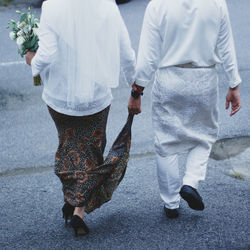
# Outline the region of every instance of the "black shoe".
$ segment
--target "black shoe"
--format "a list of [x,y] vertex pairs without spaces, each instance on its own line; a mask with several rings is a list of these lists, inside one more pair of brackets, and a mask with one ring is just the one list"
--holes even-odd
[[180,193],[181,197],[185,200],[186,200],[190,208],[194,209],[195,210],[204,210],[204,204],[201,197],[197,191],[197,190],[190,186],[186,185],[185,185],[181,187]]
[[173,218],[177,218],[179,215],[178,210],[176,209],[169,209],[164,206],[164,210],[166,214],[167,217],[173,219]]
[[75,215],[74,215],[71,220],[71,225],[73,228],[75,232],[75,236],[77,237],[79,235],[84,236],[82,235],[87,235],[89,233],[89,229],[82,219],[79,216]]
[[72,218],[74,211],[75,208],[73,206],[66,202],[62,208],[63,218],[65,219],[65,223],[67,226],[67,221],[71,219],[72,219]]

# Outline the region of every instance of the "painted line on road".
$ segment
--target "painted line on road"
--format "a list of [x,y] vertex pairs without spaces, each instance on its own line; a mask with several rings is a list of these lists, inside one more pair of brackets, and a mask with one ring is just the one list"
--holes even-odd
[[20,65],[26,64],[26,62],[24,61],[16,61],[12,62],[4,62],[0,63],[0,66],[5,67],[5,66]]

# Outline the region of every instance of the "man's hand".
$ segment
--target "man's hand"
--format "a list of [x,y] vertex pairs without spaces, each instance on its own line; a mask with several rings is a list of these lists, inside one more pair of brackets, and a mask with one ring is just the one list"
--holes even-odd
[[29,50],[26,54],[26,63],[29,65],[31,65],[31,62],[36,53],[35,52],[31,52]]
[[241,108],[240,99],[239,87],[238,86],[234,88],[229,88],[226,98],[226,109],[228,109],[230,105],[231,102],[231,111],[230,116],[232,116],[237,113],[240,109]]
[[128,105],[128,109],[129,113],[137,115],[137,114],[141,113],[141,97],[140,97],[136,99],[131,96],[130,97]]

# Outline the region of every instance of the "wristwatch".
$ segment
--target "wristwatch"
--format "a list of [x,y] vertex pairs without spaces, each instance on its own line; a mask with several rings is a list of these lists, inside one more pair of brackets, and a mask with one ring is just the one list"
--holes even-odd
[[142,97],[143,93],[139,93],[139,92],[133,89],[131,91],[131,96],[136,99],[138,99],[141,95]]

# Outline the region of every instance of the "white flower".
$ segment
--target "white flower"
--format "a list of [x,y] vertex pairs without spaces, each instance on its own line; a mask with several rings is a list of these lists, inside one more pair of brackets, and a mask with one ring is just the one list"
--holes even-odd
[[23,35],[23,30],[21,30],[17,32],[17,35],[18,37]]
[[26,23],[24,21],[20,23],[20,28],[24,28],[26,25]]
[[19,23],[21,22],[17,22],[17,28],[22,29],[26,24],[24,21],[23,22]]
[[25,39],[21,36],[17,38],[17,41],[16,41],[19,48],[20,50],[22,48],[23,44],[25,41]]
[[23,30],[23,34],[29,34],[29,33],[31,29],[32,28],[28,25],[27,25],[23,28],[22,32]]
[[11,40],[15,40],[16,38],[16,34],[14,32],[10,32],[9,35],[9,36]]
[[38,36],[39,33],[38,32],[39,29],[37,28],[33,28],[33,32],[35,36],[36,34]]

